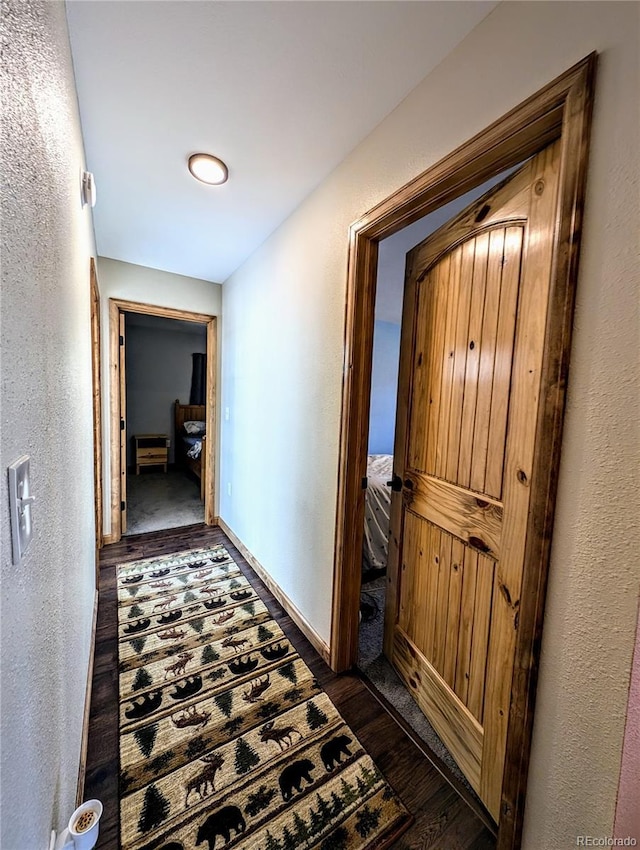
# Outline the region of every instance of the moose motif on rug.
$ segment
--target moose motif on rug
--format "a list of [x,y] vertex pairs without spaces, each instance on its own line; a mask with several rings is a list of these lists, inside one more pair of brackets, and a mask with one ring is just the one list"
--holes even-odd
[[152,610],[154,613],[158,611],[164,611],[170,607],[173,603],[177,601],[177,594],[173,594],[164,598],[163,600],[155,604]]
[[185,800],[185,807],[187,807],[190,794],[195,791],[199,796],[201,801],[207,796],[215,791],[215,778],[217,771],[221,768],[225,761],[224,756],[214,753],[209,755],[201,757],[201,761],[205,763],[205,767],[189,780],[186,784],[185,789],[186,793]]
[[189,662],[193,660],[194,656],[192,652],[186,651],[178,654],[177,659],[174,663],[165,667],[165,674],[164,679],[168,678],[170,674],[175,677],[183,675]]
[[195,705],[191,705],[178,714],[171,716],[171,723],[177,728],[184,728],[192,726],[203,728],[207,725],[211,716],[211,712],[204,711],[200,712]]
[[293,744],[294,739],[292,735],[297,734],[300,740],[303,736],[296,727],[290,725],[279,727],[275,727],[275,721],[269,721],[260,731],[260,740],[264,743],[272,741],[278,745],[280,751],[283,751]]
[[242,651],[243,647],[250,646],[250,642],[248,640],[241,638],[234,638],[233,636],[229,636],[222,641],[221,646],[227,648],[233,648],[234,652],[238,653]]

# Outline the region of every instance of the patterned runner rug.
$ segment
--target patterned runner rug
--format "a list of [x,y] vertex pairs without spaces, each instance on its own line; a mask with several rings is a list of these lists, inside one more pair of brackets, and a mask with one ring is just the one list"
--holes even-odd
[[412,819],[266,608],[223,546],[121,564],[118,569],[120,720],[120,805],[122,850],[213,850],[224,847],[245,850],[293,850],[300,847],[327,850],[383,850],[408,827]]

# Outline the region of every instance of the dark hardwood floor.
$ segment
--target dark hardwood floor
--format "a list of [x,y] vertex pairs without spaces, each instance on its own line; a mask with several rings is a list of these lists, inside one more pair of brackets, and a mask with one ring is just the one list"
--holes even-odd
[[341,713],[415,818],[414,824],[393,846],[402,850],[494,850],[495,838],[464,797],[464,789],[456,790],[454,777],[447,781],[447,768],[428,758],[403,730],[401,718],[395,717],[369,689],[357,673],[337,676],[326,665],[220,529],[199,525],[124,538],[120,543],[104,547],[101,553],[99,601],[85,790],[85,799],[99,798],[105,806],[96,850],[119,850],[118,786],[118,692],[115,565],[125,561],[220,543],[224,544]]

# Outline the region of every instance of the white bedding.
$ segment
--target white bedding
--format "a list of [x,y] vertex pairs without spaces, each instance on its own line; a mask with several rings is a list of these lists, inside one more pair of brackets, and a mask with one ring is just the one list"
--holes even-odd
[[365,499],[365,527],[363,551],[364,567],[368,569],[381,569],[387,566],[391,488],[385,484],[392,479],[393,456],[389,455],[369,455],[367,467],[367,487]]

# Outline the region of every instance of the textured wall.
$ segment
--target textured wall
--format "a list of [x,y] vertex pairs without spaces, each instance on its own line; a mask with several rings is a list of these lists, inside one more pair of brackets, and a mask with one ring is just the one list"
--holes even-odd
[[576,834],[612,834],[640,574],[637,536],[638,500],[638,149],[638,4],[609,2],[501,3],[347,158],[224,286],[224,405],[230,405],[231,419],[223,424],[221,515],[262,563],[323,638],[329,638],[342,363],[348,225],[375,204],[593,50],[601,51],[569,390],[524,839],[524,850],[550,850],[575,846]]
[[374,328],[374,338],[369,435],[368,450],[370,454],[393,454],[399,361],[400,333],[400,324],[376,320]]
[[[103,474],[103,502],[106,507],[104,521],[104,533],[109,534],[111,530],[111,520],[108,508],[111,495],[110,470],[110,435],[109,431],[110,413],[109,382],[109,299],[114,298],[221,317],[222,311],[222,288],[219,284],[101,257],[98,260],[98,275],[101,299],[101,323],[104,330],[102,342]],[[218,318],[218,344],[217,387],[220,387],[220,357],[221,337],[220,318]],[[218,433],[220,425],[220,395],[218,392],[217,405]],[[216,469],[218,465],[218,450],[216,446]]]
[[51,827],[60,828],[74,810],[94,596],[94,564],[92,430],[89,305],[89,258],[93,248],[90,210],[81,208],[79,178],[84,159],[63,3],[2,0],[3,62],[2,318],[1,468],[25,453],[31,455],[35,538],[22,564],[12,565],[5,471],[2,475],[0,529],[2,542],[1,819],[1,850],[47,850]]
[[621,769],[616,816],[615,833],[618,838],[633,836],[640,842],[640,615],[637,628],[631,683],[629,693],[622,764]]
[[174,418],[174,403],[177,398],[184,404],[189,403],[192,372],[192,353],[206,353],[206,327],[194,325],[192,331],[171,328],[171,320],[166,320],[169,327],[148,327],[126,323],[127,426],[128,458],[129,467],[136,465],[132,435],[146,433],[165,433],[170,437],[169,462],[173,464],[175,457]]

